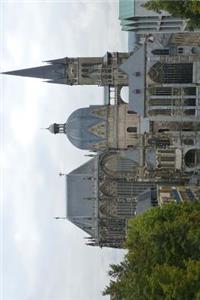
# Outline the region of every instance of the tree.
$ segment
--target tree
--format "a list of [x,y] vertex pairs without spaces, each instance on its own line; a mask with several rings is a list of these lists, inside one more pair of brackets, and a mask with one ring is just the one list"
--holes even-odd
[[200,1],[198,0],[178,0],[174,1],[170,0],[148,0],[144,5],[145,8],[149,10],[153,10],[160,14],[161,10],[166,11],[175,17],[180,17],[188,20],[188,25],[189,29],[194,30],[192,29],[200,27]]
[[153,208],[141,215],[135,218],[130,220],[126,245],[128,252],[125,257],[123,262],[117,265],[112,265],[109,274],[111,278],[110,284],[105,290],[103,294],[107,295],[109,294],[120,300],[160,300],[164,299],[173,300],[200,300],[200,202],[196,202],[185,204],[172,204],[162,207]]

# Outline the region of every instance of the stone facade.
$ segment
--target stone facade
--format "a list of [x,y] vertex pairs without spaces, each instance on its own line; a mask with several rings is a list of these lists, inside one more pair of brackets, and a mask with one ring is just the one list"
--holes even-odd
[[[67,187],[67,218],[77,226],[89,234],[88,244],[93,246],[122,247],[126,234],[128,219],[157,204],[157,191],[162,194],[173,187],[173,193],[181,193],[189,197],[188,189],[193,188],[199,196],[200,176],[200,44],[198,38],[195,43],[196,33],[186,34],[165,34],[146,37],[143,44],[137,44],[132,53],[108,53],[102,58],[98,57],[69,59],[69,58],[50,61],[48,66],[12,72],[9,74],[45,78],[54,83],[62,83],[74,85],[97,85],[106,86],[109,91],[115,90],[114,104],[92,106],[75,110],[64,124],[52,124],[48,129],[55,134],[61,133],[66,135],[73,145],[80,149],[92,151],[95,156],[92,160],[66,175]],[[120,88],[129,85],[129,103],[124,103],[120,96]],[[58,70],[61,77],[57,78]]]

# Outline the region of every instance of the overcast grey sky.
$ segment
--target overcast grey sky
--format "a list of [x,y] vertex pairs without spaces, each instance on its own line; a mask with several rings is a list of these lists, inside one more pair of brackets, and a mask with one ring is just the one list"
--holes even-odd
[[[72,87],[43,83],[41,80],[0,75],[1,91],[1,206],[1,300],[98,300],[107,298],[100,295],[108,280],[107,273],[109,264],[120,260],[124,254],[121,250],[101,249],[85,246],[83,237],[87,235],[67,221],[56,221],[52,217],[65,214],[65,188],[64,179],[58,176],[59,171],[67,173],[86,161],[85,152],[78,150],[69,142],[65,136],[54,136],[38,128],[47,126],[54,121],[64,122],[75,109],[92,104],[103,104],[103,92],[101,88],[95,87]],[[41,60],[45,60],[69,56],[102,56],[107,51],[127,51],[127,34],[120,32],[118,17],[118,1],[78,1],[0,1],[0,19],[1,39],[0,48],[1,62],[0,71],[5,71],[41,65]]]

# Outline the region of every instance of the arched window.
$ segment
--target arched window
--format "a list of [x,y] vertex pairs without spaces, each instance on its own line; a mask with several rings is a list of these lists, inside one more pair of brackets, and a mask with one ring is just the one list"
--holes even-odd
[[109,197],[116,197],[117,195],[117,183],[111,180],[109,180],[105,182],[100,186],[100,189],[103,194],[108,196]]
[[89,72],[89,69],[87,68],[82,68],[82,72],[84,73]]
[[169,129],[167,128],[161,128],[157,131],[161,133],[164,132],[169,131]]
[[190,168],[194,168],[196,166],[200,164],[200,150],[198,149],[192,149],[188,151],[185,155],[185,162],[186,166]]
[[152,145],[158,146],[161,147],[169,146],[170,144],[170,140],[167,138],[149,138],[148,141],[149,144]]
[[121,98],[124,102],[128,103],[129,95],[129,87],[125,86],[121,88],[120,95]]
[[152,66],[149,72],[149,75],[151,79],[155,82],[160,83],[192,83],[193,81],[193,64],[191,63],[164,63],[158,62]]
[[184,111],[184,114],[187,115],[191,116],[195,115],[195,109],[188,109]]
[[171,106],[173,103],[173,99],[167,99],[169,98],[163,99],[164,98],[158,99],[160,98],[156,98],[154,99],[150,99],[149,101],[149,105],[152,106]]
[[190,128],[183,128],[182,131],[189,132],[187,131],[192,131],[192,129]]
[[169,49],[167,48],[163,49],[156,49],[152,50],[152,54],[157,55],[169,55]]
[[150,115],[148,116],[157,116],[161,115],[170,116],[172,115],[172,110],[170,109],[151,109],[153,110],[149,110],[148,114]]
[[99,206],[99,211],[102,215],[107,216],[105,215],[109,215],[109,209],[108,205],[104,204],[103,204]]
[[196,95],[196,91],[197,93],[196,88],[197,87],[187,87],[183,88],[183,91],[185,95],[190,95],[188,96],[192,95]]
[[91,67],[91,64],[86,63],[82,63],[82,67]]
[[165,96],[163,95],[169,96],[167,95],[171,96],[172,94],[172,88],[170,87],[152,87],[154,88],[150,88],[150,91],[151,95],[156,95]]
[[131,176],[134,177],[137,171],[137,167],[138,163],[134,160],[127,158],[122,158],[117,155],[116,155],[112,154],[114,155],[109,155],[103,158],[102,163],[101,161],[102,166],[102,170],[108,175],[111,177],[118,178],[123,178],[127,176],[128,173],[130,177]]
[[127,130],[127,132],[131,132],[134,133],[132,132],[136,133],[137,131],[137,127],[128,127]]
[[136,114],[136,112],[134,111],[130,111],[129,109],[128,114]]
[[183,54],[184,50],[182,47],[179,47],[178,50],[178,54]]
[[191,50],[192,54],[200,54],[200,47],[193,47]]
[[194,140],[191,138],[186,138],[184,141],[185,146],[186,145],[190,145],[190,146],[194,145]]
[[196,99],[194,98],[189,98],[184,100],[184,104],[188,106],[196,106]]

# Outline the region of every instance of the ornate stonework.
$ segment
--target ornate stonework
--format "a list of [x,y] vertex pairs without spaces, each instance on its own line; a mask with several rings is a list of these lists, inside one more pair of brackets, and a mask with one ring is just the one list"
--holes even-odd
[[[157,35],[145,38],[143,44],[137,44],[132,53],[108,53],[103,57],[93,57],[67,58],[50,61],[48,65],[43,67],[12,72],[10,74],[45,78],[51,82],[74,85],[98,85],[106,87],[108,102],[104,101],[104,105],[97,105],[79,109],[73,112],[64,124],[52,124],[48,129],[55,134],[65,134],[74,146],[80,149],[92,151],[96,153],[95,157],[66,176],[67,184],[67,216],[70,221],[90,235],[89,245],[112,247],[122,247],[126,234],[128,219],[138,214],[157,204],[157,194],[162,200],[173,193],[174,199],[188,199],[192,196],[188,190],[193,190],[193,195],[199,195],[200,177],[200,41],[199,34],[193,33],[181,33],[183,34]],[[120,96],[121,87],[129,85],[129,103],[123,102]]]

